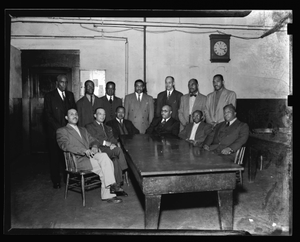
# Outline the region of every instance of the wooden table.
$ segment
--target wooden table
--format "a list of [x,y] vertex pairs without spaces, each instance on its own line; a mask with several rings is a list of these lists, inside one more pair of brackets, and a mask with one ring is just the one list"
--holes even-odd
[[212,191],[218,191],[218,197],[219,213],[221,224],[221,230],[233,230],[233,201],[232,192],[236,185],[236,171],[243,170],[242,167],[212,153],[193,146],[184,140],[173,137],[158,137],[141,134],[133,136],[121,138],[122,144],[130,157],[128,164],[145,196],[145,229],[158,229],[161,197],[164,194],[195,192]]

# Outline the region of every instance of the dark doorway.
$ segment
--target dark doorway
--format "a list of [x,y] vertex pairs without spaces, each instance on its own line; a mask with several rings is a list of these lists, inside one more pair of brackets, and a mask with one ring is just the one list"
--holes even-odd
[[73,86],[79,84],[79,50],[24,50],[22,53],[22,78],[23,86],[22,90],[23,94],[23,126],[24,130],[23,134],[25,142],[25,150],[27,150],[31,153],[43,153],[48,152],[47,147],[46,131],[44,109],[44,95],[48,92],[56,88],[56,79],[59,74],[65,74],[68,79],[68,84],[67,89],[72,92]]
[[[46,142],[47,140],[45,136],[46,132],[45,120],[44,111],[44,95],[48,92],[56,88],[56,79],[59,74],[63,74],[67,75],[68,79],[72,81],[72,73],[71,68],[30,68],[29,71],[30,80],[32,88],[31,92],[30,105],[30,140],[31,152],[34,153],[47,152],[47,146]],[[68,81],[68,89],[70,90],[71,83]]]

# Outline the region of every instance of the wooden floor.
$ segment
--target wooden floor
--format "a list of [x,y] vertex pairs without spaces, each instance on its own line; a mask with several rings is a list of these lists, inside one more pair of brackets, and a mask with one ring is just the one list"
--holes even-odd
[[[47,155],[40,154],[22,157],[22,163],[15,162],[10,173],[11,211],[11,229],[123,229],[144,229],[144,196],[131,175],[130,186],[124,185],[124,190],[130,195],[123,198],[123,204],[111,204],[101,201],[99,188],[86,193],[86,207],[82,207],[81,194],[69,191],[68,199],[64,200],[64,182],[62,188],[57,190],[52,188],[52,184],[49,177],[48,168],[48,159]],[[280,213],[271,213],[268,207],[268,194],[276,182],[276,176],[280,171],[274,165],[270,165],[267,170],[258,171],[255,183],[247,183],[247,167],[244,173],[244,186],[234,190],[234,230],[243,230],[255,235],[268,235],[272,234],[289,235],[288,228],[284,222]],[[217,192],[202,192],[196,193],[165,195],[162,199],[159,229],[186,230],[220,230],[217,206]]]

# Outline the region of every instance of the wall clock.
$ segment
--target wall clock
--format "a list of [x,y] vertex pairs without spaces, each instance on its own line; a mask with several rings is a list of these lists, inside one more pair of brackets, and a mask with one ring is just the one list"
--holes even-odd
[[213,62],[229,62],[230,60],[230,35],[216,34],[211,34],[210,37],[210,61]]

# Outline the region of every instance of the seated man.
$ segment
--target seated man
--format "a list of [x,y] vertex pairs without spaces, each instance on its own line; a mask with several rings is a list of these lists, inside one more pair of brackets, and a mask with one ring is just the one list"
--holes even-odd
[[235,157],[235,152],[243,146],[246,142],[248,138],[249,134],[249,125],[240,121],[236,117],[236,109],[231,103],[223,107],[223,113],[225,121],[220,123],[214,128],[214,132],[211,132],[207,137],[204,142],[203,148],[206,150],[213,151],[218,154],[226,155],[233,162]]
[[168,105],[164,105],[161,110],[161,117],[154,118],[146,131],[146,134],[163,135],[167,134],[178,135],[180,126],[180,122],[172,117],[171,118],[172,112],[172,107]]
[[116,109],[116,118],[108,121],[106,124],[112,128],[113,134],[116,139],[117,139],[121,136],[119,135],[132,135],[141,133],[139,131],[133,124],[130,120],[124,119],[125,115],[125,108],[122,106],[118,106]]
[[115,180],[114,173],[114,167],[112,162],[108,156],[104,153],[99,152],[99,142],[90,135],[85,128],[77,126],[78,118],[78,112],[74,109],[69,109],[65,117],[68,122],[66,126],[59,128],[56,132],[57,141],[58,145],[63,151],[68,152],[74,153],[77,159],[77,165],[78,169],[85,170],[90,170],[95,173],[99,175],[101,182],[101,196],[102,200],[109,202],[116,203],[122,202],[122,200],[112,193],[118,192],[120,189],[117,185]]
[[[114,172],[116,181],[119,187],[123,182],[122,171],[128,168],[126,160],[123,152],[121,148],[117,146],[118,142],[113,135],[112,128],[104,124],[106,116],[105,110],[102,107],[98,107],[95,111],[94,117],[95,117],[94,122],[86,125],[87,130],[93,137],[99,141],[100,145],[100,150],[108,155],[112,160],[114,164]],[[121,191],[123,192],[117,195],[122,195],[127,196],[127,192]]]
[[204,141],[209,133],[212,132],[212,127],[211,125],[204,122],[204,116],[202,111],[200,110],[195,110],[192,114],[193,123],[190,123],[186,125],[184,129],[180,132],[178,136],[181,138],[186,140],[191,143],[195,146],[202,147]]

